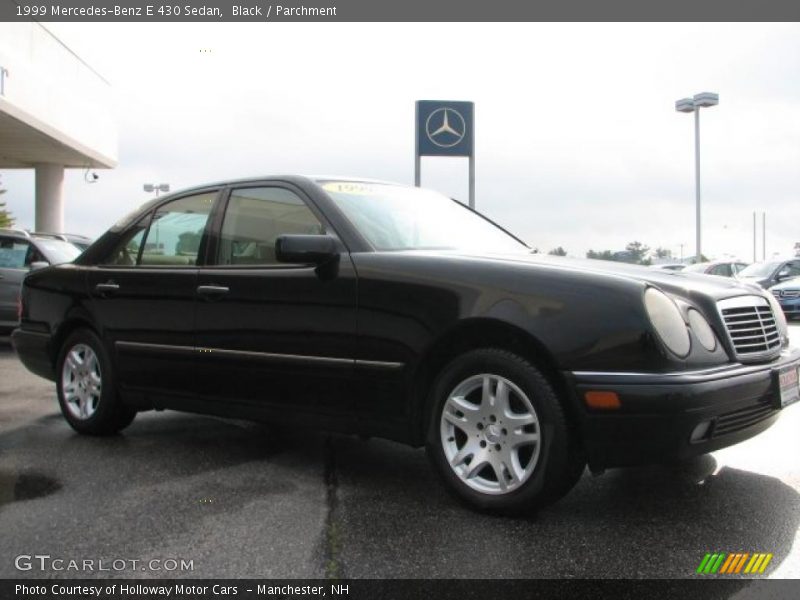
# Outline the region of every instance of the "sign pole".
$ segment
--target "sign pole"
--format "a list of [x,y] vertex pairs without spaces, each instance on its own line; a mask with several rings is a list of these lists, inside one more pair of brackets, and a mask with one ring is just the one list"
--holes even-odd
[[475,163],[474,154],[469,155],[469,207],[474,210],[475,208]]
[[420,145],[420,133],[418,125],[419,121],[419,103],[415,103],[415,116],[414,120],[415,126],[415,155],[414,178],[414,184],[417,188],[421,186],[421,168]]

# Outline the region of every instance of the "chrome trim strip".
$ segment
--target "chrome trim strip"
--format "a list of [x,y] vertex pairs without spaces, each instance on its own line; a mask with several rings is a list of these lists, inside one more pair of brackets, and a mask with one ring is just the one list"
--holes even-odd
[[670,373],[622,372],[578,371],[568,372],[580,383],[587,383],[602,384],[607,383],[623,385],[638,384],[665,384],[698,383],[718,380],[734,376],[752,375],[771,371],[778,367],[783,367],[793,363],[800,367],[800,348],[789,351],[782,351],[779,356],[781,360],[755,365],[747,365],[739,363],[728,364],[723,366],[691,371],[682,371]]
[[187,346],[160,344],[145,343],[124,341],[115,341],[115,347],[121,350],[143,350],[156,351],[177,354],[195,354],[195,348]]
[[769,307],[769,302],[761,295],[748,295],[738,296],[717,301],[718,307],[722,310],[736,308],[747,308],[755,306],[764,306]]
[[201,354],[206,355],[215,354],[223,356],[236,357],[274,362],[285,362],[308,363],[342,366],[354,366],[379,369],[399,369],[404,367],[405,363],[363,360],[359,359],[274,353],[214,348],[183,346],[121,341],[116,341],[115,346],[120,349],[139,350],[184,354]]
[[391,370],[400,369],[404,368],[405,364],[401,362],[375,361],[369,360],[355,359],[355,366],[361,367],[383,369]]

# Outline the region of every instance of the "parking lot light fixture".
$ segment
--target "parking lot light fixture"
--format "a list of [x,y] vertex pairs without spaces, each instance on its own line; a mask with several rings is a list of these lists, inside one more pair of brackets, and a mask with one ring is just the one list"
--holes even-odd
[[675,106],[676,111],[686,113],[694,113],[695,117],[695,167],[696,207],[696,262],[702,262],[701,235],[701,200],[700,177],[700,145],[699,118],[700,108],[705,108],[716,106],[719,102],[719,95],[711,92],[702,92],[694,95],[692,98],[683,98],[676,101]]
[[157,198],[161,192],[168,192],[170,189],[170,185],[167,183],[161,183],[157,184],[151,183],[145,183],[143,186],[143,190],[146,192],[151,193],[155,192]]

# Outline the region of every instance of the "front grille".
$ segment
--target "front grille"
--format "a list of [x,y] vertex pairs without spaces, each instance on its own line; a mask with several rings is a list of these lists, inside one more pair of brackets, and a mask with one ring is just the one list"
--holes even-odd
[[796,298],[800,296],[800,290],[783,290],[782,293],[782,297],[785,298]]
[[767,399],[763,401],[745,408],[723,414],[718,417],[715,422],[710,437],[715,438],[745,429],[762,421],[770,417],[775,411],[771,404],[771,400]]
[[752,358],[779,350],[781,346],[781,336],[769,303],[765,298],[758,296],[743,296],[720,301],[718,304],[729,336],[737,355],[744,358]]

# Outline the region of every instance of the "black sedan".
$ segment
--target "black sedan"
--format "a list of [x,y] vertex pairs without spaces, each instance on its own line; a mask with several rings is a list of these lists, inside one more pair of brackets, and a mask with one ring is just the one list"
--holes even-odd
[[427,449],[434,465],[457,496],[482,509],[519,513],[555,500],[572,488],[587,464],[596,473],[606,468],[686,458],[749,439],[774,423],[784,407],[797,400],[800,352],[789,350],[786,320],[771,293],[738,282],[609,263],[536,255],[514,236],[457,202],[428,190],[367,181],[279,177],[219,183],[186,191],[149,203],[114,226],[73,263],[30,273],[21,296],[22,321],[12,340],[29,370],[55,381],[61,409],[71,427],[84,434],[111,434],[129,425],[138,411],[172,409],[276,422],[286,431],[312,427],[388,438]]

